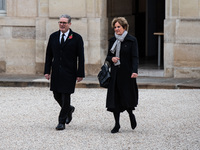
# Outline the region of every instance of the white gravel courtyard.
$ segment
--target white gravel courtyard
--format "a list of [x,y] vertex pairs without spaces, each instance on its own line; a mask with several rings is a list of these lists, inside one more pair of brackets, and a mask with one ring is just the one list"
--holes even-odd
[[72,105],[76,108],[74,113],[72,122],[66,126],[66,130],[60,131],[55,130],[57,123],[59,110],[59,106],[53,98],[52,92],[49,91],[49,88],[29,87],[22,88],[6,87],[0,87],[0,150],[200,150],[200,90],[163,90],[139,89],[139,104],[134,112],[138,125],[135,130],[132,130],[130,124],[127,112],[122,113],[120,119],[121,127],[119,133],[111,134],[110,131],[114,125],[114,119],[112,113],[108,112],[105,107],[106,95],[106,89],[94,88],[77,88],[75,92],[72,96]]

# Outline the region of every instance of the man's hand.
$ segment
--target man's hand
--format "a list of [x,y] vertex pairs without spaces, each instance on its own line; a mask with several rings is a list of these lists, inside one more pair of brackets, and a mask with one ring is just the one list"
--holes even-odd
[[138,76],[138,74],[136,73],[132,73],[131,78],[137,78]]
[[46,74],[44,75],[47,80],[49,80],[51,76],[50,74]]
[[81,77],[77,77],[77,82],[79,82],[83,80],[83,78]]

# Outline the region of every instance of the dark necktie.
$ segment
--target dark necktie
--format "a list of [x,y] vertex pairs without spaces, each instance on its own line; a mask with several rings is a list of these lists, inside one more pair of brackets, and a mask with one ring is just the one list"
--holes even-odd
[[62,34],[61,43],[62,46],[64,42],[64,38],[65,34]]

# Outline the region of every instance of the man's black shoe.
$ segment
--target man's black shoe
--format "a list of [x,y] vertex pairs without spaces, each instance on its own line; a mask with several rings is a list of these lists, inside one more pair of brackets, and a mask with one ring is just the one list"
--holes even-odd
[[56,130],[64,130],[65,128],[65,124],[58,124],[56,128]]
[[66,124],[69,124],[71,122],[72,118],[72,113],[74,112],[75,108],[76,107],[71,106],[71,109],[69,113],[67,118],[66,119]]

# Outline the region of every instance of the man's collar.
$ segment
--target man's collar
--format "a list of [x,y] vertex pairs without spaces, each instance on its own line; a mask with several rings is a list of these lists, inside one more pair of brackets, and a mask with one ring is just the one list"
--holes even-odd
[[[68,31],[64,33],[66,37],[69,35],[70,29]],[[63,33],[60,31],[60,35],[61,37]]]

